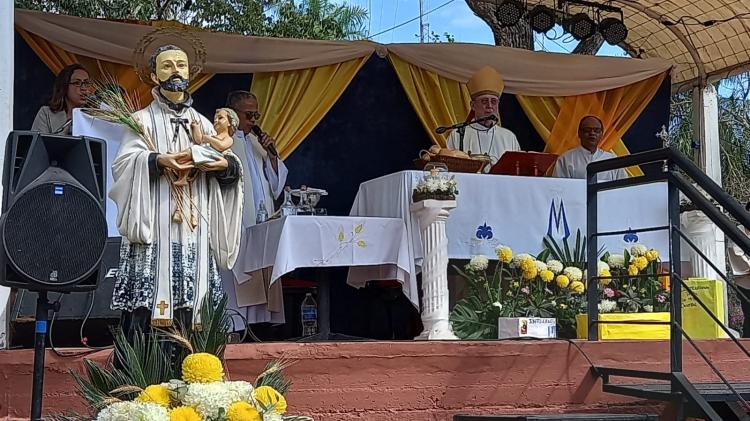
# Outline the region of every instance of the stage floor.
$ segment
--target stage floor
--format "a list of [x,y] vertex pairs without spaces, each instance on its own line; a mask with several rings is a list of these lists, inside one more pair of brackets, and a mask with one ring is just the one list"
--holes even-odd
[[[599,382],[589,374],[589,362],[572,344],[562,340],[528,340],[524,341],[440,342],[416,342],[273,343],[230,345],[226,353],[229,376],[233,379],[253,380],[268,360],[281,357],[296,361],[288,371],[293,383],[288,399],[291,413],[310,415],[318,421],[385,421],[400,420],[429,421],[451,421],[454,414],[546,414],[566,412],[655,413],[668,418],[669,408],[662,403],[603,393]],[[668,341],[617,341],[595,342],[577,341],[582,350],[594,364],[602,366],[667,371],[669,367]],[[29,419],[33,350],[0,351],[0,397],[0,416],[12,419]],[[74,383],[68,372],[81,368],[82,357],[60,357],[49,351],[46,358],[44,414],[58,414],[67,411],[84,411],[85,407],[75,391]],[[750,365],[743,353],[729,340],[698,341],[701,348],[731,381],[750,381]],[[688,343],[684,343],[684,368],[690,380],[708,382],[718,380]],[[109,351],[101,351],[88,356],[101,362],[108,357]]]

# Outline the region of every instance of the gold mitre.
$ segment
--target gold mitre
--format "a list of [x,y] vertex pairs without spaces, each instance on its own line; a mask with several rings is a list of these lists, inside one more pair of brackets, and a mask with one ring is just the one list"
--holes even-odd
[[475,73],[467,83],[468,90],[472,98],[486,94],[493,94],[499,97],[502,93],[504,86],[502,76],[492,67],[488,66],[484,66]]

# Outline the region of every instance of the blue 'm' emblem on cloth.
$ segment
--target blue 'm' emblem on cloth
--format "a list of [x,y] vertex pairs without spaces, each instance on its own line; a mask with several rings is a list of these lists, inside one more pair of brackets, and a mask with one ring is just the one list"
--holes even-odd
[[487,225],[486,222],[485,223],[477,228],[476,237],[479,239],[486,239],[488,240],[493,238],[492,227]]
[[548,221],[548,225],[547,236],[552,237],[554,232],[561,232],[563,235],[563,239],[567,239],[570,235],[570,231],[565,212],[563,200],[561,198],[557,209],[555,206],[555,200],[553,199],[551,203]]

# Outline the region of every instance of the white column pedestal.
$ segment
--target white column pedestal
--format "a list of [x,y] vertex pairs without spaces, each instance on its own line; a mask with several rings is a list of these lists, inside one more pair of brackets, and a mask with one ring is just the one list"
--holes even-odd
[[450,310],[449,305],[449,294],[447,282],[448,254],[448,240],[446,234],[445,223],[452,209],[456,207],[456,201],[432,200],[424,200],[411,205],[411,212],[417,216],[420,226],[424,260],[422,267],[422,289],[423,295],[421,316],[424,328],[423,332],[414,339],[443,340],[454,340],[459,339],[453,332],[449,319]]

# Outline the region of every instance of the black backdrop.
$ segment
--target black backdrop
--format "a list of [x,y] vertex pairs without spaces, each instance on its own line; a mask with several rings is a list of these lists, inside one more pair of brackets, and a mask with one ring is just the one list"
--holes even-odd
[[[290,171],[288,182],[293,188],[303,184],[328,190],[329,196],[322,199],[319,206],[327,208],[330,215],[344,215],[348,213],[360,183],[376,177],[413,167],[412,161],[420,150],[430,146],[430,140],[401,87],[394,70],[387,60],[373,55],[356,76],[337,102],[308,137],[285,161]],[[327,276],[334,277],[332,296],[333,305],[332,326],[336,331],[376,338],[407,338],[416,332],[407,327],[419,315],[401,295],[374,289],[357,291],[344,285],[345,271],[330,271]],[[17,33],[15,37],[14,128],[28,130],[39,107],[45,103],[50,94],[54,76]],[[632,153],[660,146],[655,135],[668,120],[671,81],[667,78],[649,105],[624,136],[624,141]],[[194,96],[195,106],[203,115],[212,116],[214,109],[224,105],[226,94],[232,90],[250,88],[252,76],[248,74],[221,74],[213,77]],[[544,144],[513,95],[504,94],[501,100],[501,116],[503,125],[515,133],[522,149],[542,151]],[[287,326],[274,331],[260,332],[266,336],[278,338],[294,336],[298,329],[299,296],[289,296],[287,300]]]

